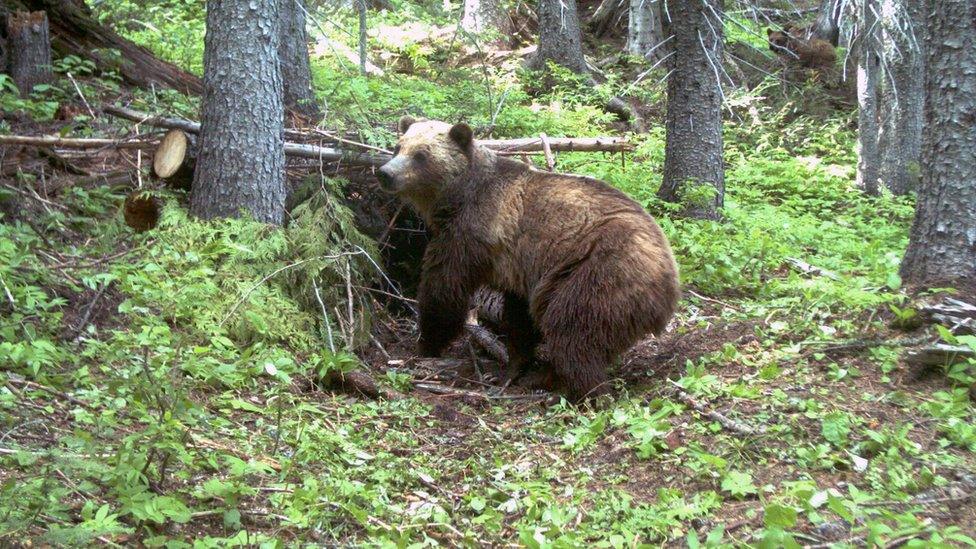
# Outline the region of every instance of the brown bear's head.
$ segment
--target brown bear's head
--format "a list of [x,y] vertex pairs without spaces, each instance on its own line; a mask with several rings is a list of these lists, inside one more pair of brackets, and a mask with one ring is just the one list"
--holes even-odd
[[792,25],[787,25],[783,31],[775,31],[771,28],[767,28],[767,36],[770,50],[778,54],[788,54],[795,51],[796,47],[796,42],[800,35],[799,29]]
[[468,169],[474,143],[472,129],[467,124],[461,123],[453,125],[438,121],[417,121],[410,117],[403,117],[399,122],[400,137],[392,159],[380,168],[377,174],[383,189],[409,201],[423,212],[438,199],[445,187]]

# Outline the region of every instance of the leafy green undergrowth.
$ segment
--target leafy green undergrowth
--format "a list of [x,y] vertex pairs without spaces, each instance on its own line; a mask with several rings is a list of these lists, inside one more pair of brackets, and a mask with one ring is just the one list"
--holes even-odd
[[[843,167],[803,159],[805,151],[730,152],[728,205],[724,222],[672,219],[648,190],[647,174],[659,172],[658,129],[629,160],[562,154],[561,169],[603,176],[652,208],[671,237],[687,283],[709,298],[733,302],[701,318],[706,303],[693,295],[679,316],[673,341],[709,333],[712,323],[746,327],[734,337],[683,355],[673,378],[687,395],[757,432],[744,436],[693,410],[663,377],[628,379],[616,401],[600,411],[528,404],[504,398],[473,406],[423,397],[373,401],[322,391],[317,379],[358,366],[351,350],[363,344],[371,313],[357,290],[352,327],[346,318],[346,261],[357,289],[376,277],[371,244],[354,230],[348,212],[333,202],[334,185],[299,208],[289,229],[281,232],[245,221],[196,222],[169,196],[160,228],[144,235],[130,235],[118,211],[122,197],[107,188],[69,188],[60,199],[66,209],[40,213],[32,224],[5,218],[0,225],[0,270],[4,294],[0,350],[0,537],[72,545],[95,543],[218,546],[241,544],[517,544],[536,547],[678,542],[694,546],[752,545],[785,546],[836,539],[840,545],[881,544],[904,539],[947,545],[970,544],[969,508],[933,512],[927,500],[949,500],[972,491],[976,431],[967,389],[973,366],[954,369],[953,377],[922,388],[906,381],[896,348],[882,346],[851,356],[829,354],[825,346],[887,328],[864,315],[903,301],[894,278],[911,204],[890,198],[868,199],[856,194]],[[834,277],[796,272],[786,262],[792,256],[836,273]],[[402,390],[404,370],[391,371],[380,379]],[[76,334],[88,307],[94,311]],[[97,294],[107,305],[90,307]]]

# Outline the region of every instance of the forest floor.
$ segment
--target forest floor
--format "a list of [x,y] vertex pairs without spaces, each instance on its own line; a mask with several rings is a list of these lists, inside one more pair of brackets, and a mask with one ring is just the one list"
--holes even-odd
[[[976,340],[923,324],[915,311],[952,290],[912,294],[896,275],[912,214],[912,199],[862,196],[854,186],[850,112],[815,118],[773,81],[763,93],[739,96],[726,134],[727,186],[725,218],[720,222],[682,219],[654,198],[663,159],[663,129],[654,119],[628,159],[578,153],[558,155],[558,169],[604,178],[652,210],[672,242],[685,285],[684,299],[665,335],[640,342],[613,367],[614,399],[577,408],[547,394],[496,387],[491,378],[497,364],[460,340],[441,363],[415,357],[416,321],[385,294],[374,265],[363,256],[377,247],[352,226],[355,196],[344,181],[314,172],[315,196],[279,231],[241,219],[202,223],[187,216],[184,192],[154,188],[143,155],[107,149],[66,157],[82,176],[29,149],[5,149],[0,164],[0,545],[123,545],[211,547],[311,543],[326,545],[629,546],[951,546],[976,544],[976,417],[971,397],[974,361],[925,368],[905,361],[905,349],[944,339],[976,347]],[[419,67],[424,54],[399,52],[418,75],[368,80],[327,64],[316,68],[349,125],[382,119],[363,140],[389,146],[394,119],[404,110],[446,119],[486,109],[479,68],[455,77]],[[529,96],[515,76],[498,69],[507,102],[494,121],[495,136],[620,134],[586,89],[569,79],[549,95]],[[92,120],[80,110],[59,121],[58,105],[78,103],[73,85],[61,81],[54,91],[24,101],[5,91],[3,133],[57,133],[120,137],[145,132],[102,115]],[[79,86],[92,104],[123,103],[169,113],[192,113],[192,104],[176,96],[121,89],[109,79],[82,77]],[[124,197],[142,185],[164,204],[158,228],[137,234],[124,223]],[[383,389],[378,399],[343,389],[354,372],[366,374]],[[660,86],[649,80],[641,98],[659,98]]]

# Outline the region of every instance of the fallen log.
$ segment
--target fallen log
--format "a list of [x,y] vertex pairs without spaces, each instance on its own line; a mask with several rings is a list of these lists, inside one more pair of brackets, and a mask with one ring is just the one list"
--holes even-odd
[[947,366],[962,362],[968,359],[976,359],[976,351],[967,346],[961,345],[935,344],[930,346],[912,349],[907,352],[905,356],[906,361],[913,364],[928,366]]
[[[105,106],[101,110],[107,114],[120,118],[132,121],[137,123],[170,130],[176,129],[191,134],[198,134],[200,131],[200,123],[181,118],[171,117],[155,115],[124,107],[114,106]],[[309,133],[286,129],[284,135],[288,138],[300,139],[312,137]]]
[[0,135],[0,145],[16,145],[40,147],[55,147],[65,149],[84,149],[117,148],[146,149],[155,147],[155,141],[121,139],[123,140],[95,138],[68,138],[53,136],[34,136]]
[[[634,146],[625,139],[616,137],[574,138],[560,138],[546,137],[551,152],[624,152],[633,150]],[[104,113],[148,125],[168,129],[178,129],[191,133],[198,133],[200,129],[199,123],[184,119],[154,115],[123,107],[109,106],[103,108]],[[542,137],[527,138],[508,139],[478,140],[477,143],[493,150],[509,153],[518,152],[544,152],[545,144]],[[285,130],[285,136],[294,139],[320,139],[324,137],[318,131]],[[389,159],[389,155],[377,153],[376,157],[385,157],[384,162]],[[286,155],[288,145],[299,145],[286,143]]]
[[50,0],[0,0],[0,12],[36,11],[43,10],[47,12],[52,49],[60,56],[73,55],[93,60],[100,70],[117,70],[125,82],[148,89],[154,85],[172,88],[186,94],[202,94],[202,82],[200,78],[181,69],[175,65],[160,59],[147,49],[121,37],[108,27],[98,22],[83,1],[73,0],[54,1]]
[[[34,136],[0,135],[0,145],[17,145],[41,147],[55,147],[65,149],[89,149],[112,148],[151,149],[158,146],[159,140],[118,140],[99,138],[68,138],[52,136]],[[389,155],[375,155],[348,151],[306,144],[286,143],[284,149],[287,156],[317,160],[323,162],[345,162],[352,165],[369,166],[380,166],[389,160]]]
[[971,334],[976,333],[976,306],[960,300],[947,297],[940,303],[925,305],[920,308],[921,315],[928,320],[939,323],[947,327],[955,334]]

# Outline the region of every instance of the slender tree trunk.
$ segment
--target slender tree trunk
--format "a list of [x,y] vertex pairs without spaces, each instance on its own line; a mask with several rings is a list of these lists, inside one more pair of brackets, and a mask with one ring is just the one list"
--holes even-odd
[[10,14],[7,23],[7,33],[10,45],[10,75],[23,97],[27,97],[36,85],[50,83],[53,78],[51,62],[51,47],[47,14],[43,10],[33,12],[19,12]]
[[204,88],[198,158],[191,197],[191,212],[202,218],[235,217],[245,213],[258,220],[276,224],[283,223],[285,197],[284,172],[282,79],[278,59],[279,33],[279,0],[209,0],[207,4],[207,26],[204,57]]
[[510,36],[513,30],[511,20],[501,0],[463,0],[463,12],[461,22],[461,28],[467,32],[475,34],[482,34],[489,33],[494,36],[503,39]]
[[627,45],[629,53],[647,58],[652,63],[664,58],[666,48],[662,44],[664,38],[662,20],[661,5],[664,0],[630,0],[629,7],[628,41]]
[[304,0],[279,0],[279,37],[278,54],[281,66],[281,73],[284,91],[284,104],[286,109],[311,121],[317,121],[322,117],[312,89],[307,33],[306,28],[306,14]]
[[[844,4],[844,0],[823,0],[818,12],[817,18],[812,29],[812,36],[828,42],[835,47],[838,46],[840,31],[840,20],[842,13]],[[909,2],[921,0],[906,0]]]
[[359,25],[358,48],[360,75],[367,76],[367,5],[366,0],[353,0],[357,2]]
[[539,42],[537,51],[528,62],[529,68],[536,70],[545,69],[547,62],[551,61],[576,73],[587,73],[587,67],[582,51],[580,26],[577,11],[576,0],[539,0]]
[[686,216],[716,218],[724,202],[724,178],[722,124],[722,94],[719,73],[721,69],[723,36],[721,18],[722,2],[714,0],[668,0],[666,8],[671,17],[669,28],[672,37],[670,41],[673,52],[668,63],[670,74],[667,91],[666,138],[664,177],[658,196],[667,201],[684,203]]
[[857,184],[868,195],[877,195],[879,191],[880,164],[878,106],[878,83],[880,72],[880,51],[878,42],[878,28],[876,15],[878,6],[876,0],[859,0],[859,22],[857,86],[859,110],[858,115],[858,151]]
[[917,0],[882,0],[882,51],[889,74],[882,82],[881,105],[881,155],[880,178],[895,195],[903,195],[916,189],[920,175],[919,163],[920,159],[924,108],[924,80],[922,46],[923,42],[921,22],[923,17],[923,8]]
[[973,4],[968,0],[927,1],[925,77],[925,131],[922,148],[922,175],[910,241],[901,268],[902,277],[913,284],[931,286],[952,285],[976,296],[976,154],[976,133],[973,126],[973,114],[976,110],[976,26],[973,19]]

